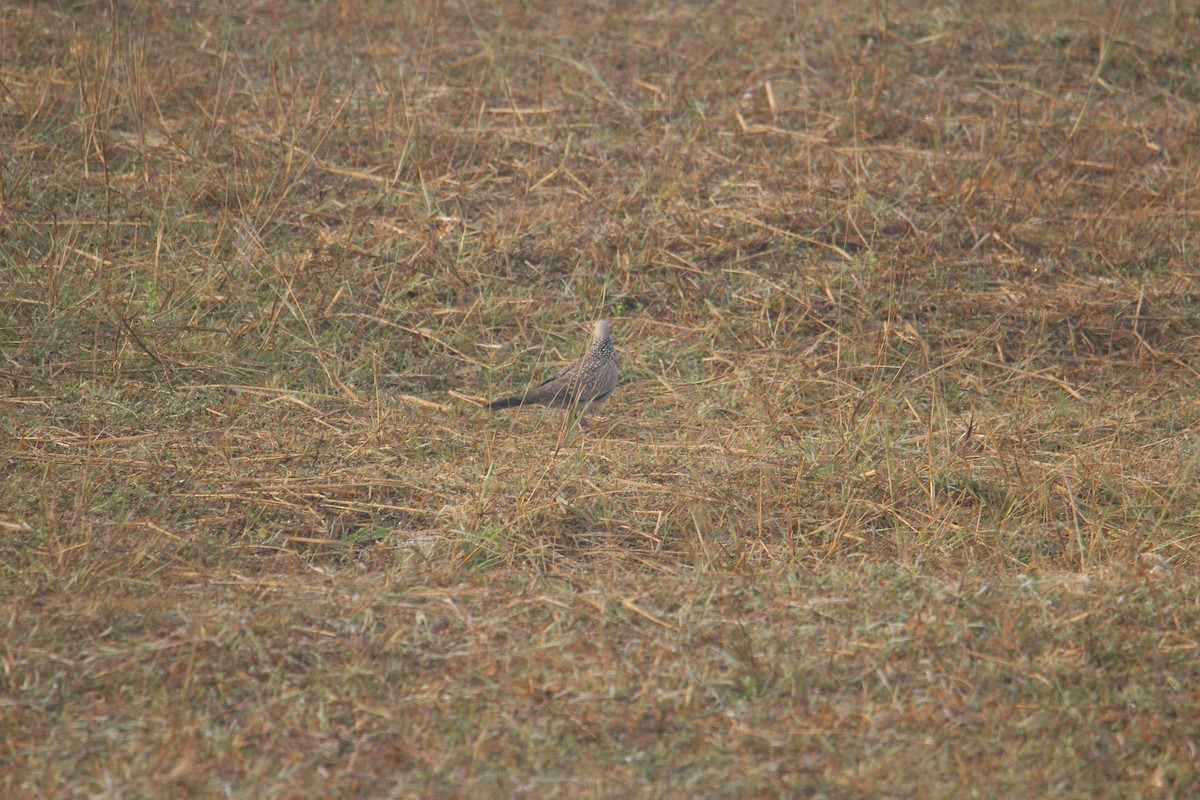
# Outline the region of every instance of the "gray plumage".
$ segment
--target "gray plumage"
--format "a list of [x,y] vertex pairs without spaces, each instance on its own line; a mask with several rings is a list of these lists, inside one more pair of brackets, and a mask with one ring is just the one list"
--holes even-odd
[[619,379],[618,365],[612,340],[610,323],[601,319],[595,323],[593,339],[586,354],[541,384],[522,393],[499,399],[488,404],[487,408],[495,410],[528,405],[546,405],[560,408],[577,409],[582,416],[592,407],[607,399],[616,387]]

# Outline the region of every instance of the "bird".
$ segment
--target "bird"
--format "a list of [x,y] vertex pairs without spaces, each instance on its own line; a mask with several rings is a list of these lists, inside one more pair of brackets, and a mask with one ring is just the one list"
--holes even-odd
[[487,404],[486,409],[497,410],[532,405],[544,405],[578,412],[581,426],[588,411],[609,397],[619,383],[618,365],[611,334],[611,327],[609,321],[599,320],[594,323],[592,342],[584,355],[541,384],[522,393],[498,399]]

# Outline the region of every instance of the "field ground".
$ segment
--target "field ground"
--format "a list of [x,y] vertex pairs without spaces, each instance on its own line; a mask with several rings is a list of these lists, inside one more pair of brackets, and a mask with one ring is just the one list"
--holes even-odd
[[[796,3],[146,2],[11,3],[0,8],[0,781],[2,797],[1195,797],[1200,788],[1198,336],[1200,332],[1200,17],[1192,3]],[[598,317],[612,320],[624,382],[587,431],[565,430],[557,411],[485,412],[477,406],[577,357]]]

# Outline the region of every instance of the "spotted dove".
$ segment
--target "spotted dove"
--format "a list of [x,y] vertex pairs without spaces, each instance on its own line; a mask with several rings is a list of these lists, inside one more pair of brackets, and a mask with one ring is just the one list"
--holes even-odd
[[578,411],[581,419],[589,409],[607,399],[619,383],[618,366],[612,339],[610,323],[601,319],[595,323],[593,338],[586,354],[541,384],[522,393],[499,399],[488,404],[487,408],[495,410],[528,405],[544,405]]

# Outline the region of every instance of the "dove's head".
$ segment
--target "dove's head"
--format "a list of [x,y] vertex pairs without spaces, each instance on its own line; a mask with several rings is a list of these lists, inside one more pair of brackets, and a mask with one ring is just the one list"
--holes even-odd
[[594,323],[593,338],[589,348],[589,356],[596,358],[612,358],[614,353],[614,347],[611,335],[611,327],[608,321],[600,320]]

